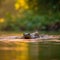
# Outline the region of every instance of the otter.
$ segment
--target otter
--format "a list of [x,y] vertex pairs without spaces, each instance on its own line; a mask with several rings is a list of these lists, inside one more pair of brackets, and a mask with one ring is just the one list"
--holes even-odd
[[22,37],[24,39],[33,39],[41,37],[40,36],[38,32],[33,32],[35,33],[24,33]]
[[23,33],[23,38],[26,39],[31,39],[31,37],[30,33],[25,33],[24,35]]

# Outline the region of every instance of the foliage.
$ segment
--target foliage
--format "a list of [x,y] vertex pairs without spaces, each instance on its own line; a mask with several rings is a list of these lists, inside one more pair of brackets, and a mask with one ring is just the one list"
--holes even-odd
[[27,31],[40,30],[38,31],[44,30],[42,31],[46,30],[45,31],[53,30],[51,31],[55,30],[53,31],[58,30],[60,30],[59,26],[60,28],[60,14],[58,13],[50,15],[50,16],[46,14],[47,15],[37,15],[36,13],[36,16],[33,12],[32,14],[32,11],[26,11],[23,13],[21,14],[24,14],[24,17],[16,17],[15,19],[11,17],[13,16],[11,14],[7,14],[5,18],[5,22],[0,24],[0,30],[13,31]]
[[[40,30],[44,31],[42,30],[49,31],[59,31],[60,30],[59,26],[60,28],[60,6],[59,8],[60,4],[60,0],[16,0],[14,4],[14,0],[13,1],[13,3],[12,1],[13,0],[9,1],[10,2],[6,4],[8,5],[5,5],[7,7],[3,7],[1,11],[0,12],[3,11],[4,14],[2,14],[4,17],[5,21],[3,23],[3,20],[0,20],[1,21],[0,24],[0,30],[13,31],[21,31],[19,30],[26,31],[30,31],[37,30],[42,31]],[[4,5],[7,1],[7,0],[6,1],[6,2],[1,5],[4,6]],[[13,6],[13,4],[15,6],[15,11]],[[5,0],[1,0],[2,2]],[[10,3],[11,2],[12,2],[12,4]]]
[[60,0],[29,0],[27,1],[30,8],[31,9],[35,12],[40,13],[44,13],[42,14],[51,12],[53,13],[58,12],[60,11],[60,6],[59,8],[60,4]]

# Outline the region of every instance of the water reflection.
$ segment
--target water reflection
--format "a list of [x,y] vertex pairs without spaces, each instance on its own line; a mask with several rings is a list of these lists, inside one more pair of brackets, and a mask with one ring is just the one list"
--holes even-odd
[[34,60],[32,59],[37,60],[60,60],[60,43],[58,42],[59,43],[53,42],[48,41],[50,42],[48,42],[42,41],[44,42],[27,42],[21,41],[23,42],[13,41],[15,42],[11,41],[7,42],[8,41],[3,42],[5,41],[0,41],[0,60]]
[[20,47],[18,46],[16,47],[20,48],[20,52],[21,52],[19,56],[18,54],[20,53],[18,51],[17,56],[17,60],[28,60],[28,44],[25,42],[21,42],[20,45]]

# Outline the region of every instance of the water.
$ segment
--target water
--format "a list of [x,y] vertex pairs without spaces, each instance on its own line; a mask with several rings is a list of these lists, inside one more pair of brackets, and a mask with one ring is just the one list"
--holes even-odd
[[46,41],[40,42],[26,42],[12,41],[0,41],[0,60],[60,60],[60,43],[58,42],[49,42],[51,41],[47,42]]
[[60,43],[53,42],[43,43],[45,42],[39,44],[39,59],[42,60],[60,60]]

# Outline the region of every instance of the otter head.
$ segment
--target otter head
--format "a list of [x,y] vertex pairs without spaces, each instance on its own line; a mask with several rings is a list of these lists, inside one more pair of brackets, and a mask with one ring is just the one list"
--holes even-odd
[[31,39],[31,37],[30,33],[24,33],[23,35],[24,39]]

